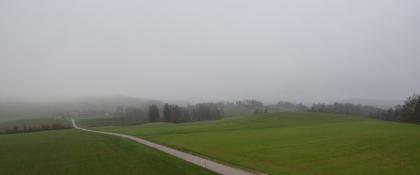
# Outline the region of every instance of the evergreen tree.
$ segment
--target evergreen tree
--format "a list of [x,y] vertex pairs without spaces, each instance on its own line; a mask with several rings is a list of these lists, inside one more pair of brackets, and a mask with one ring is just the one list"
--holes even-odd
[[152,122],[158,122],[160,118],[159,111],[158,107],[157,106],[153,104],[153,106],[152,104],[149,108],[149,121]]
[[418,95],[417,101],[414,114],[416,118],[416,121],[419,122],[420,122],[420,95]]
[[163,119],[165,122],[169,122],[170,120],[171,113],[170,108],[168,104],[165,104],[164,106],[163,113],[164,117],[163,115]]

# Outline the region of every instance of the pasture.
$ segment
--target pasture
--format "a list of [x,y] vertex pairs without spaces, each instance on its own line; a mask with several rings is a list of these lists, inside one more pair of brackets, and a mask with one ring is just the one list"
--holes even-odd
[[77,174],[96,175],[108,174],[106,175],[119,174],[153,175],[170,174],[178,175],[207,174],[214,174],[196,166],[142,145],[122,138],[80,131],[73,129],[62,130],[28,133],[4,135],[0,135],[0,174],[8,175],[35,174],[45,175],[48,174],[67,174],[72,175]]
[[253,169],[271,174],[318,174],[329,175],[342,174],[346,175],[361,174],[381,175],[392,174],[411,175],[420,174],[420,129],[420,125],[375,120],[345,115],[322,113],[300,113],[286,112],[284,113],[263,114],[251,116],[228,118],[223,120],[177,124],[159,123],[131,126],[107,127],[99,127],[93,129],[124,133],[136,136],[210,158],[222,162],[246,168]]

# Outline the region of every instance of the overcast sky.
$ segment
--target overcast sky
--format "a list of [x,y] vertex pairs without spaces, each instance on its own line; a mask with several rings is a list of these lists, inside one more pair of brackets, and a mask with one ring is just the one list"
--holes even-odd
[[105,0],[0,0],[0,98],[23,97],[29,98],[92,95],[113,95],[117,94],[158,99],[203,100],[226,100],[252,98],[267,101],[285,100],[298,101],[318,101],[354,98],[375,99],[401,99],[415,92],[420,92],[420,1],[416,0],[254,0],[171,0],[127,1]]

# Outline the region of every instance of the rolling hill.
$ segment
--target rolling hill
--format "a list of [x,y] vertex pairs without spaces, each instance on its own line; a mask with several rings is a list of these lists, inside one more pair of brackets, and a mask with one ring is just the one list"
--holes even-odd
[[136,126],[114,127],[101,127],[93,129],[123,133],[140,137],[186,151],[214,159],[221,162],[272,174],[318,174],[329,175],[342,174],[346,175],[361,174],[381,175],[388,174],[414,175],[420,173],[420,139],[420,125],[381,121],[346,115],[324,113],[290,112],[285,112],[224,119],[225,120],[179,124],[157,123]]

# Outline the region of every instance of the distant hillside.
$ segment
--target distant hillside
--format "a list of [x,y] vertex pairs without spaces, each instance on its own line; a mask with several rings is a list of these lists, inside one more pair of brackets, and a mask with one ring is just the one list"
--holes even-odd
[[365,105],[370,106],[376,107],[384,109],[387,109],[403,103],[403,100],[384,100],[366,99],[346,99],[337,101],[339,103],[348,103]]
[[16,101],[10,102],[4,101],[0,101],[0,121],[20,119],[33,118],[50,117],[56,114],[74,111],[92,111],[111,112],[115,111],[116,107],[122,105],[141,107],[146,107],[152,104],[156,104],[160,105],[163,103],[161,101],[149,99],[142,99],[130,97],[122,96],[110,96],[106,97],[90,97],[75,99],[54,100],[38,102],[34,101]]

